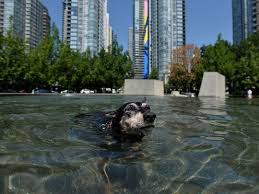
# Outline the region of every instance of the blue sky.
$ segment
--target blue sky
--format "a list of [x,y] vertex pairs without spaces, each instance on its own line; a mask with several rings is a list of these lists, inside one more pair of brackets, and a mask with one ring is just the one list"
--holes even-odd
[[[218,34],[221,33],[224,39],[232,42],[232,17],[231,0],[186,0],[186,17],[187,43],[192,43],[198,46],[205,44],[209,44],[214,43],[216,39]],[[132,25],[132,0],[109,0],[109,5],[110,21],[113,28],[118,37],[119,43],[123,45],[127,50],[128,31],[128,27]],[[48,8],[52,19],[58,26],[60,31],[62,30],[62,0],[41,0]]]

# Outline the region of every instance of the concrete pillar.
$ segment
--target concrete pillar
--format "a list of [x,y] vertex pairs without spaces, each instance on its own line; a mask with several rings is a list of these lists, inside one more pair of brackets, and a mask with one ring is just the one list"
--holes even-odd
[[225,76],[222,75],[216,72],[205,72],[203,76],[203,78],[199,94],[199,97],[225,97],[226,93],[225,95],[226,89]]
[[133,79],[126,79],[124,85],[124,94],[127,95],[148,95],[163,96],[164,94],[164,85],[162,81],[156,80],[151,80]]

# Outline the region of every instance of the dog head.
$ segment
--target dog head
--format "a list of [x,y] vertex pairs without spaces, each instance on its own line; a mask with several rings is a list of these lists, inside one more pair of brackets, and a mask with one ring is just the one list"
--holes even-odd
[[150,107],[146,102],[146,100],[145,100],[141,102],[131,102],[127,103],[122,106],[116,111],[114,112],[114,116],[112,122],[112,128],[117,132],[127,138],[128,137],[136,139],[136,140],[140,138],[141,140],[145,135],[145,129],[154,126],[154,122],[156,118],[156,114],[152,112],[151,111]]

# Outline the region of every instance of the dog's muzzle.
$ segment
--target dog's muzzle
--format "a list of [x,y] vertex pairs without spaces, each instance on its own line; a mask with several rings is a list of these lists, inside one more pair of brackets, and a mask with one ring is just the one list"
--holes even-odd
[[156,118],[156,114],[152,112],[146,112],[148,113],[144,113],[144,120],[150,123],[153,123],[154,122]]

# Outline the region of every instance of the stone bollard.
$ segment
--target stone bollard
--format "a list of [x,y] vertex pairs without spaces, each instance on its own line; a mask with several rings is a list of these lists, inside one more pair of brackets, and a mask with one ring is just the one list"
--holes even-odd
[[203,78],[199,94],[199,97],[222,97],[224,98],[226,94],[226,89],[225,76],[222,75],[216,72],[205,72]]

